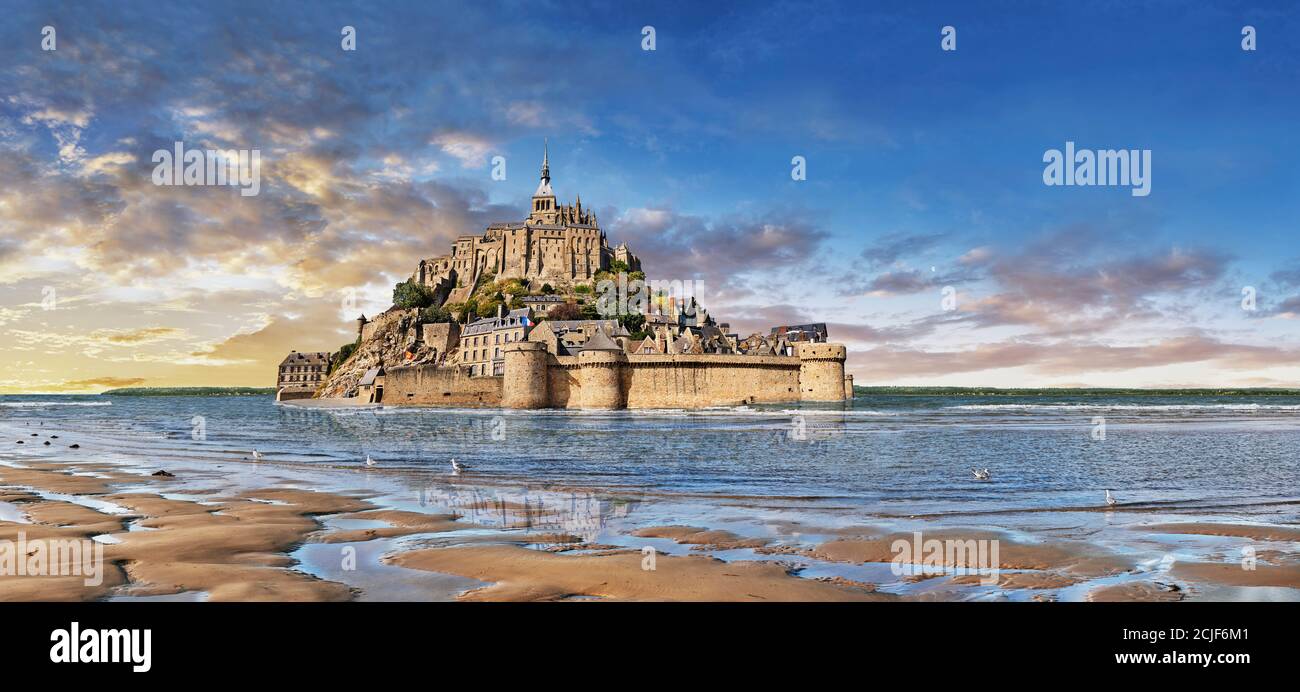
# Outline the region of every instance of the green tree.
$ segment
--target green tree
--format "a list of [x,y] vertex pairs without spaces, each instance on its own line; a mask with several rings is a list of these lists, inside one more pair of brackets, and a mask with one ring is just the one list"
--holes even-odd
[[424,308],[434,303],[434,296],[431,290],[426,286],[410,281],[397,283],[393,291],[392,299],[395,306],[403,309],[418,308]]
[[507,293],[513,296],[520,296],[528,294],[528,288],[520,279],[511,279],[500,283],[498,290],[503,293]]
[[431,305],[422,309],[419,320],[423,323],[447,323],[453,321],[453,317],[450,311],[444,306]]
[[548,319],[560,321],[568,321],[581,319],[581,312],[579,306],[575,303],[567,302],[562,304],[556,305],[551,307],[546,316]]
[[443,307],[453,316],[462,315],[466,309],[466,303],[446,303]]
[[609,271],[615,274],[628,272],[630,268],[627,263],[621,260],[613,260],[610,264]]
[[645,316],[639,313],[633,313],[618,315],[618,322],[629,332],[633,334],[642,333],[641,331],[645,323]]
[[329,373],[331,374],[354,354],[359,345],[360,336],[357,341],[341,346],[330,362]]

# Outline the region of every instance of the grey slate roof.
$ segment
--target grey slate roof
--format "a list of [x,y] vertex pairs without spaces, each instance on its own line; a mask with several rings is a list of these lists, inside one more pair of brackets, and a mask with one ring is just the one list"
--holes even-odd
[[606,334],[603,328],[598,327],[595,333],[585,342],[581,346],[581,351],[620,351],[623,349]]
[[279,365],[284,366],[313,365],[327,365],[330,359],[330,354],[327,352],[311,352],[301,353],[296,351],[290,353]]
[[375,380],[382,372],[382,367],[375,367],[367,370],[359,382],[357,386],[366,386],[375,384]]

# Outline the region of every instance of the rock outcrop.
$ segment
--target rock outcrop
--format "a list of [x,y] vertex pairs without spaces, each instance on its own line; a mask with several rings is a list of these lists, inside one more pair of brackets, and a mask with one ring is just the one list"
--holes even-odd
[[330,374],[328,381],[317,393],[318,398],[333,398],[355,396],[358,383],[368,369],[380,366],[384,367],[431,362],[434,356],[433,352],[424,345],[421,336],[418,309],[391,309],[375,317],[367,327],[368,338],[363,340],[353,354]]

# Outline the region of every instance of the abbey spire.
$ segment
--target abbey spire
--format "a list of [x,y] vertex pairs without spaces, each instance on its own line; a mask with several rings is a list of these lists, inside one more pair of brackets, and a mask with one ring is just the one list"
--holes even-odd
[[549,159],[548,144],[544,141],[544,156],[541,169],[540,182],[534,198],[543,197],[554,197],[550,183],[551,179],[549,167]]
[[544,155],[541,170],[539,185],[532,198],[532,211],[530,215],[530,221],[541,223],[555,223],[557,212],[556,198],[552,190],[549,166],[549,159],[548,144],[544,141]]

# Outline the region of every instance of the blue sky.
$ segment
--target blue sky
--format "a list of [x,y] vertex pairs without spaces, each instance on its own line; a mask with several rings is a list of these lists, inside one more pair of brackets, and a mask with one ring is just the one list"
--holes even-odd
[[[746,332],[792,321],[825,321],[850,350],[850,368],[864,384],[1300,386],[1300,257],[1296,126],[1300,105],[1300,23],[1293,7],[1263,3],[712,3],[206,3],[5,3],[0,58],[0,327],[9,332],[0,391],[79,391],[120,384],[264,384],[284,351],[338,348],[352,330],[338,296],[351,291],[366,311],[382,310],[391,286],[458,235],[522,217],[535,184],[542,138],[549,137],[556,194],[596,209],[612,241],[628,241],[653,278],[702,280],[712,314]],[[150,185],[151,153],[176,143],[262,150],[263,190],[256,198],[212,188],[160,188]],[[1069,140],[1081,148],[1152,150],[1151,195],[1137,198],[1121,187],[1045,187],[1042,154]],[[340,29],[356,27],[357,51],[340,50]],[[57,29],[57,50],[40,51],[42,26]],[[941,27],[956,27],[957,50],[940,50]],[[507,180],[492,181],[489,160],[506,156]],[[807,158],[807,180],[791,180],[791,157]],[[1240,49],[1244,25],[1256,27],[1258,50]],[[656,51],[642,51],[642,26],[655,28]],[[1242,288],[1257,291],[1257,310],[1242,310]],[[44,311],[40,297],[53,286],[60,308]],[[956,291],[956,310],[941,309],[942,288]]]

